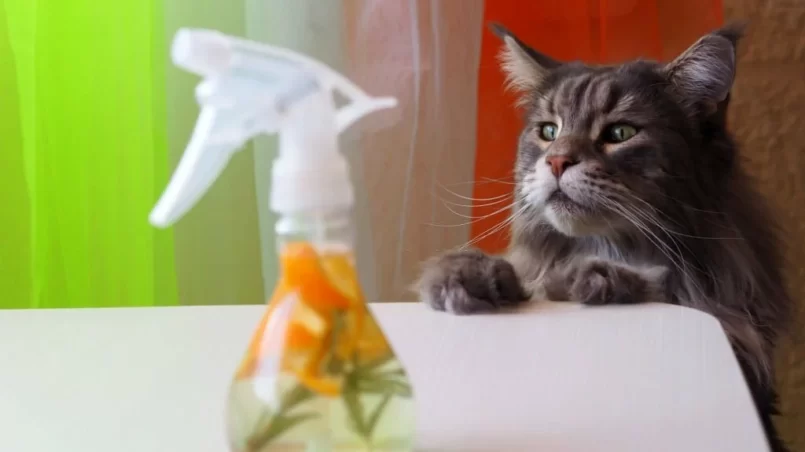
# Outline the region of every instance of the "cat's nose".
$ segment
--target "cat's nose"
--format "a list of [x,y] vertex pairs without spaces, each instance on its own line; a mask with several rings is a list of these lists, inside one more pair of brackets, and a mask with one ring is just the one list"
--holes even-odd
[[546,157],[546,162],[551,168],[553,175],[558,179],[564,173],[566,169],[578,163],[578,160],[568,156],[564,155],[553,155]]

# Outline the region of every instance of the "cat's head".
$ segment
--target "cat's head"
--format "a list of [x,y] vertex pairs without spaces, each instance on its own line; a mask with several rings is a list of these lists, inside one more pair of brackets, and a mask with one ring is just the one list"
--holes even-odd
[[611,66],[590,66],[577,62],[562,63],[528,46],[500,25],[492,28],[503,41],[501,60],[510,88],[517,91],[525,116],[525,126],[520,137],[516,174],[518,202],[515,213],[547,225],[568,236],[606,235],[621,230],[640,227],[641,215],[671,201],[684,202],[690,196],[707,196],[707,185],[730,171],[732,155],[716,155],[718,151],[708,149],[713,135],[724,136],[724,113],[735,74],[735,47],[742,27],[731,26],[704,36],[668,65],[642,60]]

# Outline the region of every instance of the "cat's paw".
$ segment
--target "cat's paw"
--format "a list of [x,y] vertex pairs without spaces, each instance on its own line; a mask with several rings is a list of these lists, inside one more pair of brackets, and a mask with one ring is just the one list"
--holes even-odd
[[563,298],[570,301],[578,301],[588,305],[631,304],[649,301],[664,301],[662,287],[667,270],[663,267],[634,268],[607,260],[595,259],[589,259],[566,268],[560,272],[554,272],[549,278],[546,284],[546,289],[551,299],[559,299]]
[[423,272],[415,287],[421,300],[436,310],[447,311],[458,314],[466,314],[494,310],[501,307],[514,305],[529,299],[529,295],[523,287],[512,265],[505,260],[487,255],[477,250],[466,250],[448,253],[426,262]]

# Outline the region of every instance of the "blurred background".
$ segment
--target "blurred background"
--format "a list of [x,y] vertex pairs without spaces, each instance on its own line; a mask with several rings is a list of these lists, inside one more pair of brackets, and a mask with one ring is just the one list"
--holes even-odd
[[[366,119],[341,139],[352,162],[358,196],[359,263],[365,288],[372,300],[396,301],[413,299],[407,289],[424,257],[471,241],[489,252],[503,249],[507,240],[505,204],[493,203],[510,193],[519,119],[494,59],[500,43],[485,29],[489,20],[502,22],[527,42],[556,57],[606,63],[641,57],[668,61],[702,34],[730,19],[751,19],[748,37],[741,44],[730,122],[742,146],[744,162],[772,203],[786,231],[789,280],[794,297],[805,307],[805,106],[805,2],[800,0],[247,0],[149,0],[101,2],[90,0],[0,0],[0,213],[0,308],[44,308],[262,303],[275,282],[274,217],[268,210],[269,167],[276,150],[275,138],[258,138],[239,153],[203,200],[171,230],[155,230],[146,219],[182,153],[198,113],[193,92],[198,79],[170,65],[169,44],[178,27],[205,27],[305,52],[347,74],[372,94],[398,96],[401,108]],[[805,450],[805,406],[805,350],[800,321],[779,356],[784,417],[780,425],[795,450]],[[468,198],[491,200],[473,204]]]

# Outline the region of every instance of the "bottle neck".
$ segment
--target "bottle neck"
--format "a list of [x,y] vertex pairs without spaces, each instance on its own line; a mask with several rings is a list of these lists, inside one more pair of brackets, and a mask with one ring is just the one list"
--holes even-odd
[[320,249],[325,249],[330,247],[347,248],[352,251],[354,244],[354,229],[350,209],[324,210],[298,212],[291,214],[282,214],[276,224],[275,229],[278,249],[282,249],[286,244],[300,241],[307,242]]

